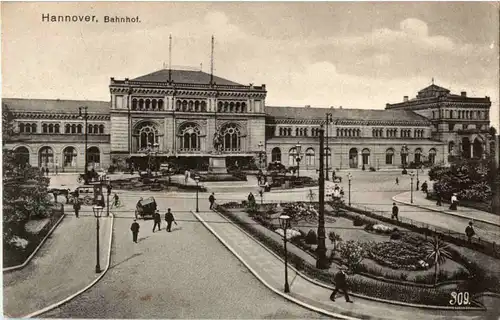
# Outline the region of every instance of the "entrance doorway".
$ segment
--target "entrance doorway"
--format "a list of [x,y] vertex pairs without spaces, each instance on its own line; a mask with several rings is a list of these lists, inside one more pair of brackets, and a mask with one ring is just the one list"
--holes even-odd
[[349,167],[352,168],[357,168],[358,166],[358,150],[355,148],[351,148],[349,152]]

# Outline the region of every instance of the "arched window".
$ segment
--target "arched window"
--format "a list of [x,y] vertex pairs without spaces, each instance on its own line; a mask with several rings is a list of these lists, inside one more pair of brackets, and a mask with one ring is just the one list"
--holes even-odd
[[95,167],[95,166],[100,164],[100,152],[99,148],[95,147],[89,147],[87,151],[87,161],[90,166]]
[[48,125],[44,123],[43,125],[42,123],[42,133],[48,133]]
[[276,147],[272,149],[271,156],[272,156],[271,161],[274,162],[281,162],[281,151],[279,147]]
[[49,124],[48,127],[48,132],[50,133],[54,133],[54,124]]
[[89,124],[87,130],[88,130],[88,134],[92,134],[93,132],[93,125]]
[[416,148],[418,149],[415,149],[414,156],[414,161],[417,165],[418,164],[421,162],[421,156],[422,150],[420,148]]
[[54,155],[53,150],[51,147],[45,146],[47,147],[42,147],[39,152],[39,167],[53,167],[54,161]]
[[241,112],[243,113],[247,112],[246,105],[246,104],[244,101],[241,105]]
[[180,148],[187,151],[196,151],[200,150],[200,130],[198,126],[194,123],[188,123],[183,125],[180,129],[180,133],[181,139]]
[[55,133],[60,133],[60,125],[59,124],[55,124],[54,129]]
[[139,108],[141,111],[144,107],[144,100],[143,99],[139,99]]
[[76,167],[77,165],[77,153],[75,148],[70,146],[68,147],[66,147],[63,151],[63,167]]
[[435,164],[436,156],[436,150],[433,148],[429,150],[429,158],[428,158],[430,163],[433,164]]
[[14,152],[16,161],[16,164],[22,167],[24,167],[29,164],[30,153],[28,149],[26,147],[22,146],[17,148],[16,148]]
[[295,136],[299,136],[299,130],[297,127],[295,130]]
[[223,140],[223,150],[228,151],[239,151],[241,147],[240,140],[240,131],[236,125],[234,124],[230,124],[225,126],[221,132],[221,133]]
[[79,124],[77,126],[77,133],[82,133],[83,125]]
[[200,104],[201,112],[205,112],[207,111],[206,106],[206,102],[204,101],[203,100]]
[[136,131],[136,135],[138,136],[138,151],[145,150],[148,146],[152,146],[159,141],[158,132],[156,128],[152,123],[146,122],[141,125]]
[[315,153],[313,148],[308,148],[306,151],[305,158],[306,166],[315,166]]
[[358,150],[355,148],[351,148],[349,151],[349,164],[350,168],[357,168],[358,166]]
[[331,149],[329,148],[324,148],[324,162],[325,168],[328,160],[328,167],[330,167],[332,166],[331,155]]
[[218,103],[218,107],[217,112],[223,112],[223,108],[224,108],[223,102],[219,101]]
[[71,133],[71,126],[70,124],[66,124],[65,127],[65,133],[67,134]]
[[24,123],[19,123],[19,131],[20,133],[24,133],[25,131],[25,127]]
[[386,150],[385,157],[385,163],[389,165],[392,165],[394,160],[394,149],[390,148]]
[[451,154],[452,154],[454,150],[455,144],[453,141],[450,141],[448,144],[448,153]]
[[179,100],[177,100],[176,103],[176,111],[180,111],[182,107],[182,102]]
[[297,151],[295,147],[294,147],[289,150],[289,162],[288,160],[289,166],[294,166],[298,165],[296,163]]
[[37,133],[37,124],[31,124],[31,133]]
[[182,111],[186,112],[188,109],[188,104],[187,100],[183,100],[182,103]]
[[138,103],[137,99],[134,98],[132,101],[132,110],[136,110],[137,108]]
[[158,100],[154,99],[152,101],[152,109],[155,110],[156,110],[157,106],[157,101]]
[[362,159],[363,165],[368,165],[370,161],[370,150],[366,148],[362,150]]
[[146,99],[145,102],[145,110],[149,110],[150,106],[151,103],[149,99]]
[[100,125],[99,126],[99,132],[98,130],[99,134],[104,134],[104,125],[102,124]]
[[164,103],[162,99],[161,99],[159,100],[158,101],[158,110],[162,111],[164,106]]

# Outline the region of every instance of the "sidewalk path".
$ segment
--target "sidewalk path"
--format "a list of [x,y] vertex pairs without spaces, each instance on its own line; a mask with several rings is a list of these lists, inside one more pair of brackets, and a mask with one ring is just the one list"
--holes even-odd
[[[459,319],[482,319],[486,313],[479,311],[453,311],[431,310],[395,305],[357,298],[353,304],[346,303],[342,297],[338,298],[336,302],[331,302],[329,298],[331,290],[313,283],[296,274],[293,270],[289,269],[290,296],[303,302],[332,314],[343,315],[345,320],[351,318],[374,319],[442,319],[448,318]],[[211,230],[223,240],[261,279],[276,291],[283,292],[284,274],[284,265],[283,261],[267,250],[252,238],[244,233],[237,227],[223,217],[215,212],[209,211],[203,206],[202,212],[196,215],[201,220],[205,221]]]
[[[83,289],[100,275],[95,273],[96,255],[96,222],[92,212],[83,211],[78,219],[70,213],[63,220],[32,260],[25,268],[3,274],[3,301],[5,317],[22,317],[49,306],[62,300]],[[100,265],[103,270],[107,262],[111,226],[111,218],[101,218],[100,229]]]
[[443,202],[443,206],[436,206],[436,202],[431,200],[427,199],[424,193],[420,192],[413,192],[413,203],[411,203],[411,192],[404,192],[394,197],[394,200],[405,204],[430,210],[442,212],[446,214],[465,218],[469,220],[474,219],[472,220],[480,221],[494,225],[499,226],[500,228],[500,215],[497,215],[483,211],[472,208],[462,206],[458,206],[457,211],[449,210],[449,205]]

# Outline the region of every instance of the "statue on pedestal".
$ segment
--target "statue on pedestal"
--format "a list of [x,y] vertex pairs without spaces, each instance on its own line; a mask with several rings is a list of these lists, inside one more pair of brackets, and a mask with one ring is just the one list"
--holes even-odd
[[214,135],[213,143],[216,153],[220,153],[222,149],[222,137],[217,129]]

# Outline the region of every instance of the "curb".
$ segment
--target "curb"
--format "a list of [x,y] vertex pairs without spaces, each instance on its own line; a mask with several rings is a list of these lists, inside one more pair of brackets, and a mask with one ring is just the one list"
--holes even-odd
[[[478,307],[474,307],[466,308],[461,309],[457,307],[437,306],[432,306],[402,302],[398,301],[387,300],[369,296],[364,295],[357,293],[349,292],[352,296],[363,299],[380,302],[388,304],[425,309],[436,310],[444,310],[477,311],[485,311],[485,308]],[[252,239],[254,241],[277,258],[284,263],[283,259],[271,250],[250,234],[241,228],[232,221],[224,216],[217,212],[219,215]],[[328,285],[311,278],[299,271],[293,266],[289,264],[289,268],[290,268],[298,275],[305,280],[314,284],[333,291],[334,287]]]
[[416,207],[427,210],[442,213],[449,215],[458,217],[470,220],[478,221],[495,226],[500,227],[500,223],[496,223],[478,218],[467,216],[457,213],[453,213],[442,210],[432,208],[420,205],[410,203],[410,202],[405,201],[396,199],[396,198],[405,193],[402,193],[392,197],[392,201],[404,204],[410,206]]
[[110,235],[108,251],[108,257],[105,269],[101,273],[101,274],[88,285],[84,288],[76,293],[70,296],[65,299],[51,305],[40,310],[34,312],[29,314],[18,318],[31,318],[36,317],[42,314],[52,310],[70,301],[76,297],[80,295],[95,285],[99,281],[100,281],[109,269],[111,258],[111,251],[113,235],[114,218],[114,214],[111,214],[112,220],[111,219]]
[[10,267],[4,268],[3,267],[3,272],[9,272],[24,268],[31,261],[42,246],[53,232],[55,229],[61,222],[66,215],[67,214],[63,214],[61,217],[54,225],[49,231],[32,253],[22,264]]
[[256,278],[272,291],[288,300],[289,300],[310,310],[329,316],[339,319],[354,320],[359,320],[359,319],[335,313],[310,305],[299,300],[276,289],[265,281],[247,262],[236,253],[233,248],[226,243],[201,217],[193,211],[190,212],[212,233],[241,263],[245,265]]

